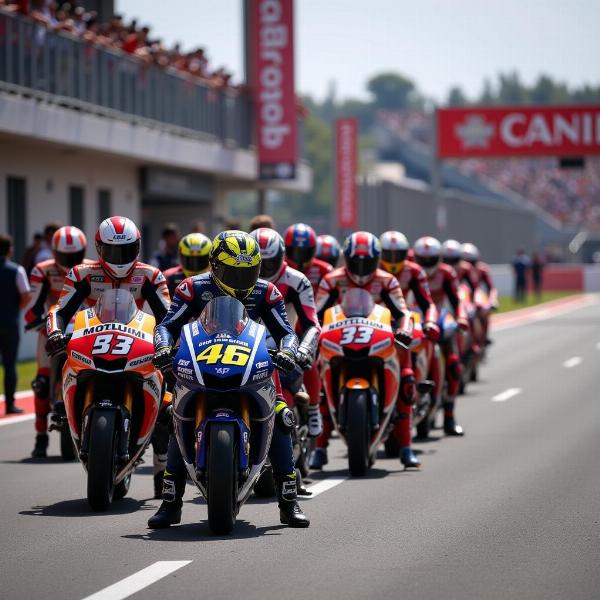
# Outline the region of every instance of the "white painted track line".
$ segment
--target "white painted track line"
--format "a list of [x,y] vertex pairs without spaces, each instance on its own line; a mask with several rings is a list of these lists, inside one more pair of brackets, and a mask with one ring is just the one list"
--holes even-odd
[[304,498],[308,499],[313,498],[323,493],[344,482],[349,478],[346,477],[331,477],[318,482],[314,484],[306,487],[313,495],[304,497],[300,496],[298,498]]
[[599,341],[596,345],[596,349],[599,350],[600,350],[600,343]]
[[492,397],[492,402],[503,402],[521,393],[523,389],[519,388],[508,388],[508,389]]
[[[17,400],[25,398],[32,397],[34,393],[30,390],[26,390],[24,391],[19,391],[15,393],[15,399]],[[3,394],[0,394],[0,403],[4,403],[5,402],[5,398]]]
[[0,420],[0,427],[8,425],[16,424],[22,422],[23,422],[35,419],[35,414],[31,413],[32,414],[18,415],[11,417],[7,417]]
[[568,368],[572,368],[581,364],[583,360],[582,357],[576,356],[574,356],[563,362],[563,367]]
[[168,575],[192,562],[190,559],[183,561],[159,561],[140,571],[132,575],[83,599],[85,600],[121,600],[130,596],[136,593]]

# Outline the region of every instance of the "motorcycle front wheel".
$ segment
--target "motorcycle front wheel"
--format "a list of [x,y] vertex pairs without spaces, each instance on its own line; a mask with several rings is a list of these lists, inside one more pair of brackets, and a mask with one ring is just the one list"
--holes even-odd
[[87,495],[90,506],[94,511],[103,511],[107,510],[112,501],[114,492],[115,458],[116,426],[116,411],[94,410],[90,431],[89,454],[87,468],[88,475],[87,486]]
[[238,462],[235,426],[231,423],[211,423],[208,458],[208,485],[207,496],[209,529],[216,535],[225,535],[231,533],[235,525],[237,508],[237,484]]
[[363,390],[349,390],[347,393],[346,440],[348,447],[348,453],[349,469],[352,476],[362,476],[366,474],[369,466],[369,451],[370,429],[368,417],[368,412],[367,393]]

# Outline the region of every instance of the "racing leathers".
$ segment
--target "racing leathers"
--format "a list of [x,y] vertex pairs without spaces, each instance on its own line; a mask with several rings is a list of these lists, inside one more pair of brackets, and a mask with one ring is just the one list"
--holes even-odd
[[[333,267],[328,263],[317,258],[313,258],[306,268],[301,271],[307,278],[311,284],[315,295],[316,296],[320,282],[324,276],[333,271]],[[292,268],[300,270],[298,266],[288,258],[287,261]]]
[[[165,278],[159,269],[139,261],[135,264],[129,275],[120,279],[116,279],[107,274],[98,260],[75,266],[66,276],[58,304],[49,311],[47,323],[47,332],[49,338],[58,333],[64,333],[66,326],[82,304],[93,307],[103,292],[110,289],[119,288],[129,291],[134,298],[139,309],[148,304],[157,322],[161,321],[167,312],[170,300]],[[166,425],[157,424],[152,439],[154,454],[154,477],[160,477],[165,468],[168,438]]]
[[[383,304],[389,309],[397,327],[396,335],[400,334],[401,340],[407,346],[410,342],[411,318],[400,286],[395,276],[381,269],[377,269],[371,279],[363,286],[359,286],[352,281],[347,272],[345,267],[340,267],[327,274],[320,282],[316,299],[316,304],[319,318],[322,322],[325,311],[332,306],[341,302],[347,290],[360,287],[370,293],[375,303]],[[410,414],[410,406],[414,393],[414,375],[412,367],[410,353],[400,349],[398,353],[401,367],[401,379],[399,396],[397,404],[399,411],[405,411],[407,406]],[[323,449],[327,448],[331,432],[333,428],[327,405],[322,404],[323,426],[323,432],[316,441],[316,447]]]
[[290,323],[295,326],[295,330],[300,340],[297,356],[298,363],[304,370],[304,383],[310,399],[308,413],[309,437],[316,437],[322,432],[322,421],[319,409],[321,383],[319,371],[315,360],[318,348],[319,336],[321,329],[316,311],[313,289],[307,277],[297,270],[291,267],[284,261],[279,277],[273,281],[283,296]]
[[444,306],[446,301],[450,304],[459,327],[465,331],[469,326],[464,305],[460,298],[458,290],[458,277],[454,269],[448,265],[441,262],[433,274],[427,275],[432,298],[440,314],[438,323],[441,331],[441,347],[445,360],[447,391],[444,403],[444,428],[446,433],[452,435],[462,435],[462,429],[455,424],[454,412],[456,397],[459,391],[462,368],[459,357],[456,336],[444,337],[444,326],[447,312]]
[[186,277],[186,276],[181,265],[177,265],[168,269],[164,271],[164,275],[166,280],[169,293],[171,297],[174,295],[175,291],[178,286]]
[[[179,338],[182,328],[191,318],[198,318],[206,305],[212,298],[224,295],[220,288],[214,281],[211,273],[203,273],[183,281],[177,288],[167,315],[156,327],[154,338],[156,354],[172,348]],[[259,278],[251,293],[242,301],[250,318],[257,321],[262,320],[280,350],[295,357],[298,347],[298,340],[288,320],[283,298],[276,286]],[[274,475],[278,481],[285,479],[289,485],[283,486],[283,501],[296,501],[296,476],[293,459],[291,436],[278,427],[274,427],[269,455]],[[169,439],[167,466],[165,473],[163,492],[163,501],[169,503],[175,502],[180,505],[184,492],[187,471],[175,437],[171,435]],[[273,376],[277,391],[276,413],[281,411],[285,406],[278,377]]]
[[[494,285],[491,275],[491,271],[489,265],[482,261],[478,261],[473,267],[473,278],[475,287],[485,288],[488,295],[488,306],[494,309],[498,308],[498,299],[497,290]],[[488,336],[489,326],[489,311],[484,311],[482,317],[481,321],[483,329],[482,335],[484,343],[491,343]]]

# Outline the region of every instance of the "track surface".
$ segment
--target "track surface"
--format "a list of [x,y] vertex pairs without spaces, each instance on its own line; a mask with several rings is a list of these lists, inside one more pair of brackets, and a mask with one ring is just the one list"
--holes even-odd
[[[367,478],[345,480],[302,504],[313,523],[308,530],[290,530],[278,524],[276,505],[254,501],[244,506],[233,537],[212,538],[205,523],[206,508],[188,485],[183,525],[163,531],[147,531],[145,522],[159,504],[149,499],[152,486],[151,467],[146,463],[134,478],[130,496],[105,514],[90,514],[85,499],[85,476],[79,464],[64,464],[52,457],[44,465],[27,459],[34,438],[32,421],[0,427],[0,471],[2,484],[0,596],[4,599],[21,598],[82,599],[117,583],[98,598],[120,598],[142,588],[133,598],[363,598],[545,598],[598,598],[600,594],[600,370],[600,304],[594,303],[554,318],[497,331],[488,364],[481,370],[481,381],[471,385],[466,396],[459,398],[458,417],[468,433],[464,439],[444,439],[438,430],[428,442],[416,444],[424,464],[422,472],[404,472],[396,460],[380,458]],[[330,463],[322,477],[346,477],[345,451],[339,440],[332,441]],[[58,454],[58,440],[54,433],[50,454]]]

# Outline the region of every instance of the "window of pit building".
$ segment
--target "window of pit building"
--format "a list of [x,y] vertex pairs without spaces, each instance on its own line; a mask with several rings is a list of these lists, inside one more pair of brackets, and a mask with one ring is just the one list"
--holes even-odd
[[27,202],[26,193],[26,179],[17,177],[7,177],[7,213],[8,233],[13,237],[13,252],[15,260],[22,261],[27,241],[27,228],[26,217],[27,213],[26,206]]
[[100,189],[97,196],[98,218],[98,224],[112,215],[111,209],[111,191],[106,189]]
[[85,229],[84,218],[84,189],[80,186],[69,186],[69,224],[83,230]]

